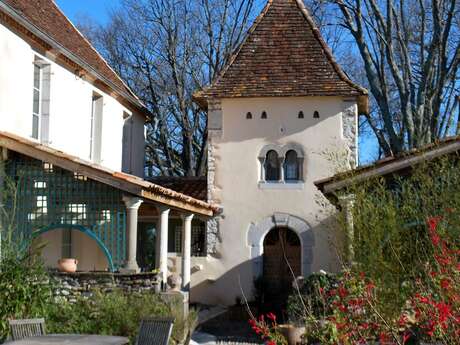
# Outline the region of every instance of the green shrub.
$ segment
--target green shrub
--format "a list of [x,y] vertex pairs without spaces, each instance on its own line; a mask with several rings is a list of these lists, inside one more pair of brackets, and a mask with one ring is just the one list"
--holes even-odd
[[[446,227],[446,235],[458,241],[460,237],[460,223],[458,216],[460,209],[460,163],[458,154],[417,166],[409,175],[372,179],[365,182],[360,182],[340,193],[354,195],[355,200],[353,210],[355,264],[353,268],[356,274],[363,272],[380,287],[385,308],[384,312],[389,319],[394,316],[407,301],[415,282],[433,255],[426,224],[427,218],[449,214],[449,227]],[[346,231],[345,220],[341,219],[343,231]]]
[[150,317],[169,316],[174,316],[176,320],[173,332],[173,341],[178,342],[183,339],[184,330],[192,326],[194,313],[189,318],[190,322],[182,322],[178,314],[178,307],[174,305],[168,304],[162,301],[159,295],[148,293],[139,293],[125,294],[119,290],[113,292],[104,294],[100,293],[95,293],[93,297],[87,298],[80,298],[77,302],[72,304],[64,301],[54,303],[49,306],[47,313],[47,326],[50,332],[59,333],[92,334],[115,335],[129,337],[131,341],[135,340],[141,319]]
[[327,291],[337,286],[338,279],[335,275],[327,273],[315,273],[306,278],[299,288],[300,289],[295,289],[288,299],[287,309],[289,320],[294,323],[303,323],[305,319],[313,316],[319,319],[324,318],[328,313],[328,307],[327,302],[323,297],[322,291]]
[[4,340],[7,336],[9,331],[8,319],[13,318],[25,318],[42,317],[46,312],[47,308],[52,301],[52,289],[49,277],[41,262],[35,254],[30,255],[13,246],[2,244],[2,255],[0,263],[0,341]]
[[[72,304],[62,299],[53,296],[53,281],[44,267],[41,258],[39,247],[30,245],[30,241],[22,240],[15,231],[15,196],[16,192],[14,182],[2,175],[2,170],[0,165],[0,180],[4,178],[3,184],[0,188],[0,344],[9,336],[8,319],[34,318],[39,317],[45,318],[48,332],[53,333],[98,334],[124,336],[129,337],[132,343],[137,333],[141,318],[160,316],[174,317],[175,321],[172,338],[172,343],[182,342],[186,336],[192,332],[196,325],[197,315],[195,311],[191,311],[187,319],[183,319],[181,305],[162,301],[159,295],[148,293],[141,293],[124,294],[120,291],[105,294],[97,293],[89,298],[81,298]],[[10,207],[6,208],[1,201],[6,200]]]

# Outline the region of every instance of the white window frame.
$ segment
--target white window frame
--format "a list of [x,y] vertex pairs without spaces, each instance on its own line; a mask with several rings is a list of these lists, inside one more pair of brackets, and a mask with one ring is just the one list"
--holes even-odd
[[[33,66],[33,93],[32,116],[32,126],[31,137],[39,142],[41,138],[42,107],[42,103],[43,71],[43,66],[39,62],[36,56]],[[39,111],[35,112],[35,94],[36,90],[38,94],[38,110]],[[38,87],[36,87],[36,70],[38,67]],[[36,135],[35,134],[35,129],[34,122],[35,118],[37,118],[37,122]]]
[[[46,145],[51,144],[50,137],[50,106],[51,70],[51,63],[43,57],[38,54],[35,54],[33,64],[32,107],[32,125],[30,137],[34,140]],[[38,92],[38,112],[35,111],[35,92]],[[38,85],[36,87],[35,68],[38,68]],[[37,128],[35,128],[34,123],[35,119],[37,119]]]

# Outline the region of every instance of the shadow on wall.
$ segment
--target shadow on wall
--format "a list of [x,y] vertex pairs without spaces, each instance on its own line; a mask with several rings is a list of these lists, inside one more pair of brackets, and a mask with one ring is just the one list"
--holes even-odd
[[[222,142],[234,142],[251,141],[256,138],[263,139],[268,142],[276,142],[280,139],[313,130],[324,138],[326,133],[334,133],[333,137],[340,137],[341,129],[342,99],[338,97],[289,97],[288,98],[250,99],[227,100],[223,102],[225,114],[223,121],[224,133],[231,133],[231,137],[224,134]],[[252,119],[247,118],[248,111],[252,114]],[[262,112],[266,112],[266,118],[262,118]],[[317,111],[317,118],[314,117]],[[298,114],[303,113],[303,117]]]
[[[246,298],[249,301],[253,301],[256,292],[255,287],[255,280],[263,275],[263,248],[261,253],[256,256],[245,260],[241,260],[239,264],[227,270],[223,267],[219,267],[223,273],[215,279],[211,278],[206,279],[194,284],[194,278],[192,273],[192,284],[190,296],[191,302],[197,302],[212,305],[235,305]],[[330,216],[307,231],[312,235],[303,235],[302,245],[303,255],[303,275],[308,276],[309,274],[323,270],[327,272],[339,272],[342,266],[341,259],[343,237],[337,228],[334,216]],[[314,245],[310,247],[305,239],[314,240]],[[227,252],[232,249],[230,243],[226,250]],[[265,231],[264,237],[274,227]],[[248,257],[250,257],[251,248],[248,247]],[[216,266],[221,262],[216,259]],[[224,250],[223,257],[225,260],[225,252]],[[221,243],[220,246],[225,245]]]
[[34,246],[39,246],[44,245],[42,252],[42,256],[45,266],[49,268],[57,268],[59,259],[64,258],[74,258],[78,260],[78,271],[107,271],[109,264],[105,255],[94,239],[79,231],[64,229],[56,229],[42,234],[34,240]]

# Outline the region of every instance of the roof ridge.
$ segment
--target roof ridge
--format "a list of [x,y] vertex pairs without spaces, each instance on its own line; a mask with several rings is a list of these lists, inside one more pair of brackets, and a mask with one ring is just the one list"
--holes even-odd
[[[358,100],[358,107],[362,113],[367,113],[367,103],[368,91],[350,79],[336,61],[330,48],[323,38],[311,14],[301,0],[268,0],[264,8],[254,21],[242,41],[234,51],[221,71],[209,85],[194,93],[194,100],[202,106],[206,106],[207,99],[213,98],[300,96],[356,96]],[[293,53],[292,58],[278,54],[284,49]],[[243,76],[247,71],[255,78],[245,81]],[[285,42],[279,35],[282,29],[287,36]],[[274,60],[270,59],[270,55],[257,55],[275,52]],[[290,83],[288,87],[280,82],[281,78]],[[271,71],[268,66],[275,67]],[[269,44],[262,40],[268,40]],[[318,65],[315,70],[314,64]],[[294,13],[296,17],[292,20]]]
[[60,65],[70,63],[70,67],[85,70],[90,78],[101,82],[102,90],[110,95],[114,93],[123,100],[125,106],[134,111],[139,111],[146,117],[150,116],[148,110],[143,102],[108,63],[107,61],[58,6],[55,0],[0,0],[0,12],[8,18],[6,25],[22,32],[27,36],[25,40],[35,41],[46,50],[48,46],[55,49],[58,53],[53,61]]
[[[222,70],[217,76],[214,81],[212,81],[210,85],[206,87],[201,91],[205,92],[208,88],[209,89],[220,81],[224,77],[226,73],[238,56],[247,41],[251,35],[253,33],[264,17],[273,3],[274,0],[268,0],[264,8],[261,12],[256,18],[251,26],[247,31],[243,40],[238,46],[230,57],[228,61]],[[201,92],[199,91],[197,94]]]
[[338,75],[342,80],[350,85],[350,86],[367,95],[369,93],[366,89],[355,83],[348,77],[340,66],[337,62],[330,48],[322,36],[320,31],[313,18],[306,7],[302,0],[295,0],[299,8],[303,14],[305,18],[310,25],[315,38],[316,38],[322,47],[325,54],[334,69]]

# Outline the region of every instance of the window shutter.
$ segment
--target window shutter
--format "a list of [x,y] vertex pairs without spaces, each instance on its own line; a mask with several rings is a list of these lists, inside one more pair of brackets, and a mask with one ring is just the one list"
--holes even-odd
[[40,139],[41,143],[46,144],[50,144],[50,98],[51,76],[51,68],[49,64],[43,66],[42,94],[41,105],[41,122]]

